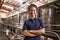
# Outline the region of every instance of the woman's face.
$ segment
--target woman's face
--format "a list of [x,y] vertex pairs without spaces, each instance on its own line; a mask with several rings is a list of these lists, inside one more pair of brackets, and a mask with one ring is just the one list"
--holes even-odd
[[36,12],[37,14],[37,9],[35,7],[31,7],[29,10],[29,16],[35,18]]

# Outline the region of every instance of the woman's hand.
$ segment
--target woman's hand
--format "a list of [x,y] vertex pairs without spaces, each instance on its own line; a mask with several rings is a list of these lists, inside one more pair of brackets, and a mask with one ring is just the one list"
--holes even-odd
[[24,30],[23,33],[24,36],[33,37],[34,36],[38,36],[29,32],[31,30]]
[[40,35],[45,33],[45,28],[42,28],[38,30],[28,30],[28,32],[29,32],[36,35]]

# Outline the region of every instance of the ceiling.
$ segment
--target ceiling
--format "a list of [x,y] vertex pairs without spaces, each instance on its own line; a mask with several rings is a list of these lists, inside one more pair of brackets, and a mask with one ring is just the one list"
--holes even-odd
[[[0,12],[0,14],[1,18],[5,18],[7,17],[8,18],[8,17],[13,16],[20,13],[27,11],[27,8],[31,3],[37,5],[38,7],[46,4],[46,2],[49,3],[54,1],[56,0],[51,1],[53,0],[51,0],[47,2],[48,1],[36,0],[3,0],[1,1],[0,2],[1,5],[2,3],[2,7],[0,6],[1,7]],[[2,14],[7,14],[5,15],[6,17],[1,16],[3,15]]]

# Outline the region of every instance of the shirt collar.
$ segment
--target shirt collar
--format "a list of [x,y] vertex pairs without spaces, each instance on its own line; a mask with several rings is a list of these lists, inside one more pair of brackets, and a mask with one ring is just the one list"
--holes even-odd
[[32,18],[28,19],[32,21],[35,20],[37,18],[30,19]]

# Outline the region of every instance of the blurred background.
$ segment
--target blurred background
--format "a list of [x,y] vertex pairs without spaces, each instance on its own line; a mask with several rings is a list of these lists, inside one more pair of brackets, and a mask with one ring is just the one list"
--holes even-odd
[[47,33],[43,35],[40,37],[44,40],[60,40],[60,1],[58,0],[0,0],[0,39],[3,40],[23,40],[24,38],[24,36],[22,34],[22,28],[25,20],[28,19],[27,8],[30,4],[34,4],[37,5],[37,6],[39,10],[39,14],[38,12],[37,17],[41,18],[45,20],[46,32]]

